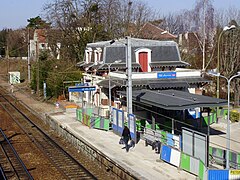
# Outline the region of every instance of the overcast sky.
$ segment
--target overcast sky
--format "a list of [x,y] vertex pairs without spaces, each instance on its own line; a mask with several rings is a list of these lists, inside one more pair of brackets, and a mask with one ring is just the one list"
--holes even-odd
[[[1,0],[0,11],[0,31],[4,28],[11,28],[15,29],[19,28],[24,27],[27,25],[27,19],[43,14],[42,9],[43,5],[48,2],[50,2],[53,0]],[[171,12],[178,12],[184,9],[191,9],[194,7],[196,0],[141,0],[146,2],[151,7],[162,12],[164,14]],[[220,9],[225,9],[229,7],[234,7],[240,9],[240,0],[214,0],[214,4],[215,8]]]

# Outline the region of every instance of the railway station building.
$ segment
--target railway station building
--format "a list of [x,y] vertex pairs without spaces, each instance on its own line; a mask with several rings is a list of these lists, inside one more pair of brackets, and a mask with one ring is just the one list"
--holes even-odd
[[[201,70],[193,69],[189,69],[190,65],[181,59],[177,43],[173,41],[164,41],[130,38],[130,46],[128,38],[116,40],[105,41],[87,44],[83,61],[76,65],[84,72],[83,84],[88,85],[95,86],[94,91],[87,91],[82,93],[80,98],[84,103],[93,105],[101,109],[101,116],[109,116],[109,105],[111,101],[111,107],[115,107],[123,110],[127,116],[127,94],[129,77],[128,72],[128,61],[130,55],[131,65],[131,75],[132,107],[133,113],[141,119],[146,119],[154,130],[156,128],[156,124],[160,124],[161,128],[168,126],[178,128],[179,124],[177,122],[181,121],[198,129],[202,127],[203,123],[201,119],[202,116],[208,116],[210,112],[209,108],[212,107],[222,106],[226,104],[225,100],[204,96],[202,94],[202,88],[210,82],[212,82],[202,76]],[[176,118],[176,121],[171,121]]]

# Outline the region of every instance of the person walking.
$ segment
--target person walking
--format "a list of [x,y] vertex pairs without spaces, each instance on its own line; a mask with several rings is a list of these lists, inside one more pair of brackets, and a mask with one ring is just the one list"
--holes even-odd
[[131,137],[129,128],[125,125],[123,130],[122,135],[125,145],[124,149],[125,148],[126,148],[126,152],[130,151],[129,150],[129,148],[128,141],[131,140]]

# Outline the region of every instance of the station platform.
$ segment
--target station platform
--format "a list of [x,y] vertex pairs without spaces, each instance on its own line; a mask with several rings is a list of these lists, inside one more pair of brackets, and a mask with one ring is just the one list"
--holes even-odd
[[156,153],[152,150],[151,146],[145,146],[145,141],[141,140],[136,144],[134,148],[130,148],[128,153],[125,149],[121,149],[125,146],[124,145],[120,145],[119,142],[120,137],[111,131],[105,131],[96,129],[92,129],[82,124],[76,120],[76,114],[72,113],[57,113],[49,114],[52,120],[53,119],[65,129],[66,129],[72,133],[76,136],[83,139],[96,148],[122,167],[130,172],[140,179],[165,179],[167,180],[172,179],[181,180],[186,179],[190,180],[192,179],[196,179],[197,177],[160,160],[160,155]]
[[171,165],[160,160],[160,155],[156,153],[152,150],[151,146],[145,146],[145,142],[141,140],[136,144],[134,148],[130,148],[128,153],[125,149],[121,149],[125,146],[119,144],[120,136],[116,135],[111,131],[107,131],[95,129],[92,129],[78,121],[77,122],[76,113],[71,113],[67,112],[62,108],[66,103],[65,101],[61,106],[61,101],[59,108],[56,108],[55,104],[46,103],[41,101],[39,101],[32,97],[33,96],[19,89],[14,92],[14,96],[25,104],[43,117],[49,116],[53,120],[59,124],[77,137],[85,140],[92,146],[99,150],[109,158],[131,173],[139,179],[165,179],[167,180],[172,179],[181,180],[185,179],[189,180],[193,179],[197,179],[197,177],[185,171]]

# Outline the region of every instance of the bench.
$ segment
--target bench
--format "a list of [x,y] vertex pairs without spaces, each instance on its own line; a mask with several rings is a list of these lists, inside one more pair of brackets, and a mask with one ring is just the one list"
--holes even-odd
[[151,145],[152,146],[152,150],[154,150],[155,149],[157,144],[159,144],[161,137],[162,136],[160,131],[153,130],[148,128],[144,128],[144,131],[143,138],[145,141],[145,146]]

